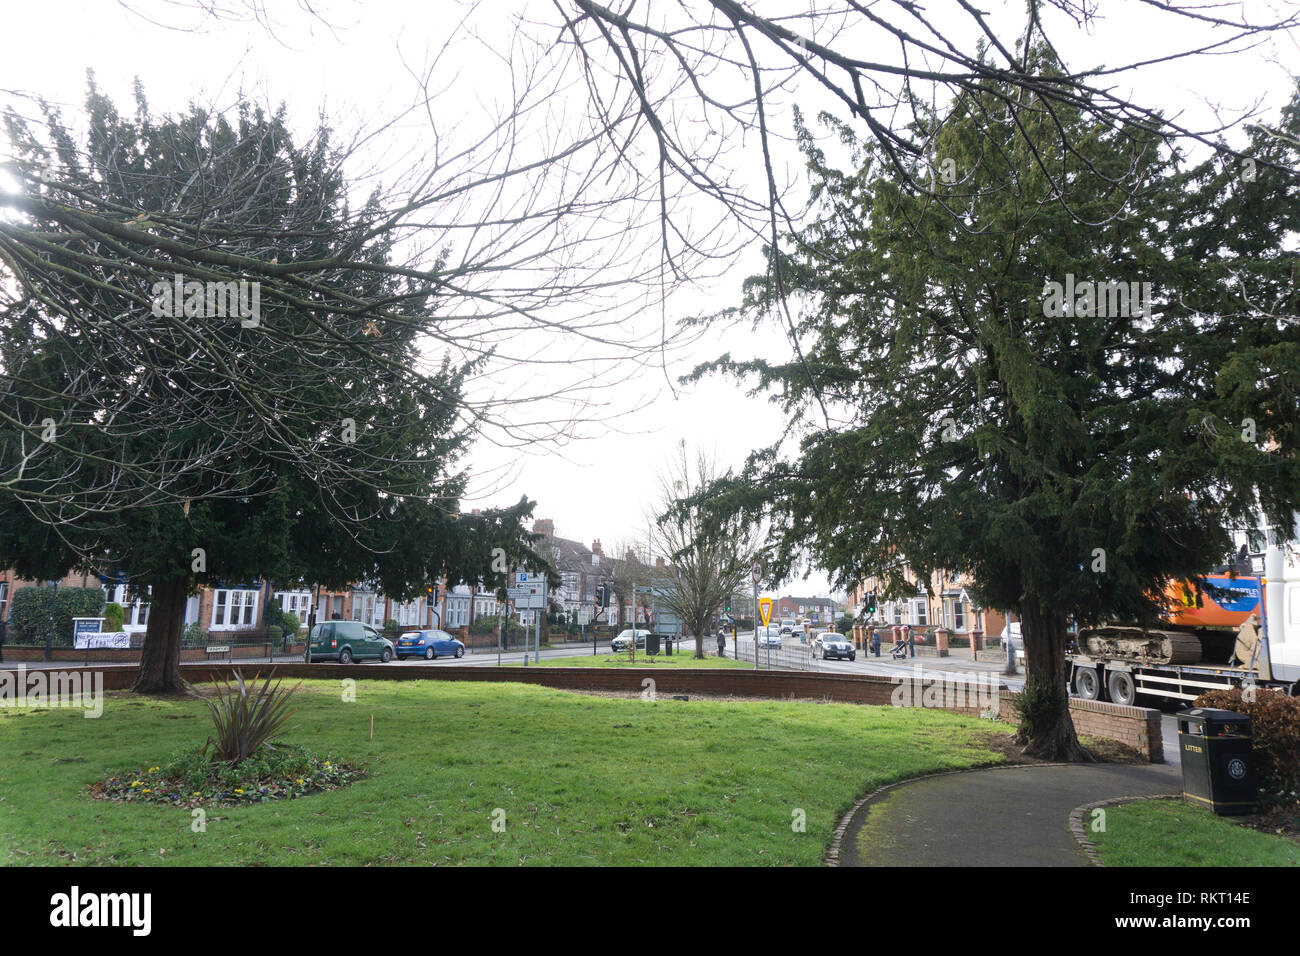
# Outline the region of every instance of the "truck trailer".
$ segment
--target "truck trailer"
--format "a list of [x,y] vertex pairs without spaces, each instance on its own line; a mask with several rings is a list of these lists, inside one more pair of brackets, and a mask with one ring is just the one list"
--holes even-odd
[[1167,590],[1167,610],[1163,624],[1149,629],[1130,625],[1104,625],[1079,631],[1076,650],[1066,655],[1071,689],[1077,697],[1133,705],[1141,697],[1189,702],[1210,690],[1243,687],[1280,688],[1293,695],[1300,692],[1300,523],[1295,523],[1288,536],[1268,531],[1264,551],[1252,553],[1253,565],[1261,574],[1210,574],[1196,584],[1178,581]]

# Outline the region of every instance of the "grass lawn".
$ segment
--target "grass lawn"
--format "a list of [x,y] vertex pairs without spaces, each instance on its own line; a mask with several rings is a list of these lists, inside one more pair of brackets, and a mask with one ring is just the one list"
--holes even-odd
[[[648,701],[583,695],[520,684],[434,681],[356,681],[356,702],[342,702],[338,681],[305,681],[287,740],[362,766],[370,776],[342,790],[253,806],[207,809],[207,832],[191,832],[191,810],[155,804],[117,804],[90,798],[86,787],[109,772],[157,763],[174,750],[203,744],[211,726],[203,701],[140,699],[111,693],[98,720],[71,709],[0,708],[0,865],[75,863],[221,865],[312,864],[597,864],[728,865],[819,864],[838,819],[859,795],[882,784],[922,772],[1000,762],[988,739],[1007,727],[941,711],[798,702]],[[806,833],[792,829],[797,809],[806,813]],[[492,829],[495,809],[504,810],[505,832]]]
[[[754,663],[712,656],[700,660],[693,657],[693,652],[674,654],[670,656],[662,654],[648,658],[639,650],[635,662],[629,661],[627,653],[617,654],[606,652],[595,655],[581,655],[541,659],[540,665],[530,661],[529,666],[558,667],[670,667],[707,668],[742,668],[754,670]],[[511,663],[503,666],[524,666],[520,663]]]
[[1293,866],[1300,864],[1300,844],[1285,837],[1256,831],[1179,800],[1143,800],[1106,810],[1106,832],[1089,832],[1089,839],[1096,843],[1100,859],[1108,866]]

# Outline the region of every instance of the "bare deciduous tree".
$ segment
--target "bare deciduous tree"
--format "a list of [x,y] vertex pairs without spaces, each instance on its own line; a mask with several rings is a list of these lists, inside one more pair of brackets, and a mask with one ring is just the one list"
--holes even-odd
[[733,518],[718,520],[702,506],[697,496],[709,489],[722,475],[716,463],[701,451],[691,460],[683,441],[671,470],[660,477],[659,513],[652,528],[652,548],[668,557],[666,567],[652,570],[657,603],[665,607],[681,620],[685,629],[695,640],[695,658],[704,659],[704,637],[729,597],[739,589],[758,550],[758,537],[752,526]]

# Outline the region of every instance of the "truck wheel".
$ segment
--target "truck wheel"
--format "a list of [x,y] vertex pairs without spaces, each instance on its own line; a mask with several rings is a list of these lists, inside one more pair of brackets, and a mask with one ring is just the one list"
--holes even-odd
[[1100,696],[1100,680],[1094,668],[1076,667],[1074,675],[1074,688],[1078,697],[1088,700],[1097,700]]
[[1136,690],[1132,675],[1123,671],[1112,671],[1108,678],[1108,688],[1110,700],[1117,704],[1132,706],[1136,700]]

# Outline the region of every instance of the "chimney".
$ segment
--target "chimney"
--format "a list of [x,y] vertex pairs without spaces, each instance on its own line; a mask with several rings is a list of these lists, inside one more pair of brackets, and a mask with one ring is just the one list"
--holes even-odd
[[592,544],[591,549],[594,554],[603,556],[603,554],[600,539],[595,539]]
[[665,562],[663,556],[656,556],[656,568],[661,569],[665,568]]
[[550,519],[536,519],[532,529],[534,533],[543,535],[549,538],[555,537],[554,522]]

